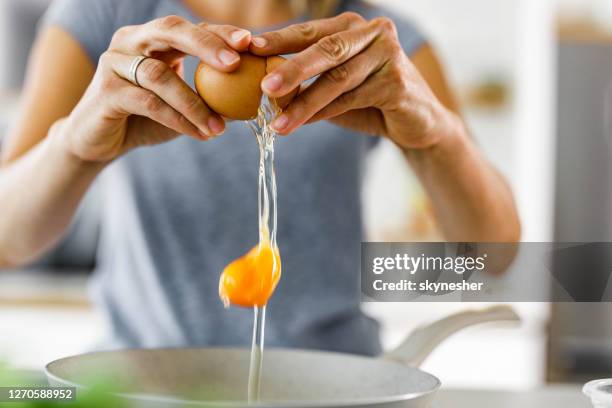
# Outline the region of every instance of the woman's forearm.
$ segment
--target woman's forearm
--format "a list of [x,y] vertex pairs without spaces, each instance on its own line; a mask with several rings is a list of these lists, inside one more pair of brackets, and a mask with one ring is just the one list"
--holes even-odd
[[462,242],[517,242],[520,238],[520,226],[511,191],[501,175],[487,162],[468,135],[463,121],[456,115],[448,135],[441,138],[439,143],[427,149],[405,150],[405,155],[431,197],[442,230],[447,240]]
[[15,161],[5,165],[0,170],[0,255],[0,268],[20,265],[31,261],[57,242],[66,230],[83,196],[94,179],[104,166],[100,163],[85,162],[70,153],[64,140],[66,131],[63,121],[58,121],[50,130],[48,136],[26,154]]

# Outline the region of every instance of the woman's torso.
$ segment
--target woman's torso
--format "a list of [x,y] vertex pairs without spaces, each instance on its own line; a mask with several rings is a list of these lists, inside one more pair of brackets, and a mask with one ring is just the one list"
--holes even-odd
[[[228,262],[244,253],[257,242],[257,189],[258,149],[255,139],[244,123],[232,122],[223,137],[204,143],[183,137],[160,146],[133,151],[110,166],[103,175],[104,198],[97,272],[92,286],[95,299],[109,316],[111,347],[146,347],[198,345],[248,345],[252,328],[252,310],[234,308],[224,309],[218,297],[218,276]],[[377,323],[361,313],[359,268],[362,233],[360,194],[362,168],[371,138],[348,131],[325,122],[303,127],[291,136],[278,138],[276,144],[276,165],[278,200],[278,241],[283,261],[283,277],[268,307],[266,345],[327,349],[373,355],[380,350]],[[164,15],[177,14],[195,21],[194,17],[180,2],[172,0],[61,0],[49,13],[46,21],[62,25],[82,43],[92,59],[96,60],[118,26],[139,24]],[[420,38],[410,25],[401,23],[399,32],[407,52],[412,52],[420,43]],[[355,10],[369,18],[382,13],[379,9],[348,1],[342,7]],[[188,57],[185,63],[185,78],[191,84],[197,60]],[[79,23],[77,10],[83,13],[97,13],[98,17],[90,16],[93,27],[87,27],[87,18]],[[83,3],[91,3],[87,10]]]

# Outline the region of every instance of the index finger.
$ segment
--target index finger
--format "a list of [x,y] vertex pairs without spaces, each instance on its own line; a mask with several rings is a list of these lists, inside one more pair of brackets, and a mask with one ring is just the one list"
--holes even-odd
[[157,52],[179,51],[197,57],[207,64],[218,70],[227,72],[236,69],[240,62],[240,55],[220,37],[204,27],[198,26],[179,16],[167,16],[139,26],[127,26],[118,30],[112,40],[110,50],[132,55],[140,55],[151,56]]
[[323,38],[303,51],[290,58],[275,68],[264,77],[261,85],[263,90],[268,96],[277,97],[284,95],[307,80],[334,68],[338,71],[340,66],[368,47],[378,36],[381,30],[378,22],[374,19],[372,22],[351,30],[342,31]]
[[262,34],[252,39],[250,49],[251,53],[262,56],[276,55],[294,53],[302,51],[323,38],[338,32],[347,30],[365,23],[365,19],[358,14],[353,12],[346,12],[332,18],[322,19],[291,25],[282,29]]

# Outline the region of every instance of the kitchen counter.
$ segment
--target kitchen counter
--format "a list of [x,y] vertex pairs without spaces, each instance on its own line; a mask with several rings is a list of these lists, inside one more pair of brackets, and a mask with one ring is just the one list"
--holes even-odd
[[432,408],[530,408],[543,408],[547,407],[562,408],[590,408],[591,406],[587,398],[582,394],[580,386],[570,385],[559,385],[523,392],[498,391],[464,390],[441,390],[437,397],[436,404]]
[[69,274],[50,270],[38,269],[30,269],[26,270],[0,270],[0,307],[31,307],[40,308],[57,307],[83,309],[90,309],[90,303],[87,296],[87,284],[89,277],[85,271],[80,272],[74,271]]

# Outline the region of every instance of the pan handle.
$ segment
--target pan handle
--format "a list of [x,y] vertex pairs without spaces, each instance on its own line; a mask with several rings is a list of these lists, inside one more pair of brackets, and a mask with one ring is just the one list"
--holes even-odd
[[439,344],[455,333],[467,327],[478,324],[490,322],[504,321],[511,322],[520,322],[520,318],[513,308],[507,305],[500,305],[477,310],[466,310],[439,320],[433,323],[416,329],[395,349],[382,355],[383,359],[399,362],[410,366],[419,367],[422,363]]

